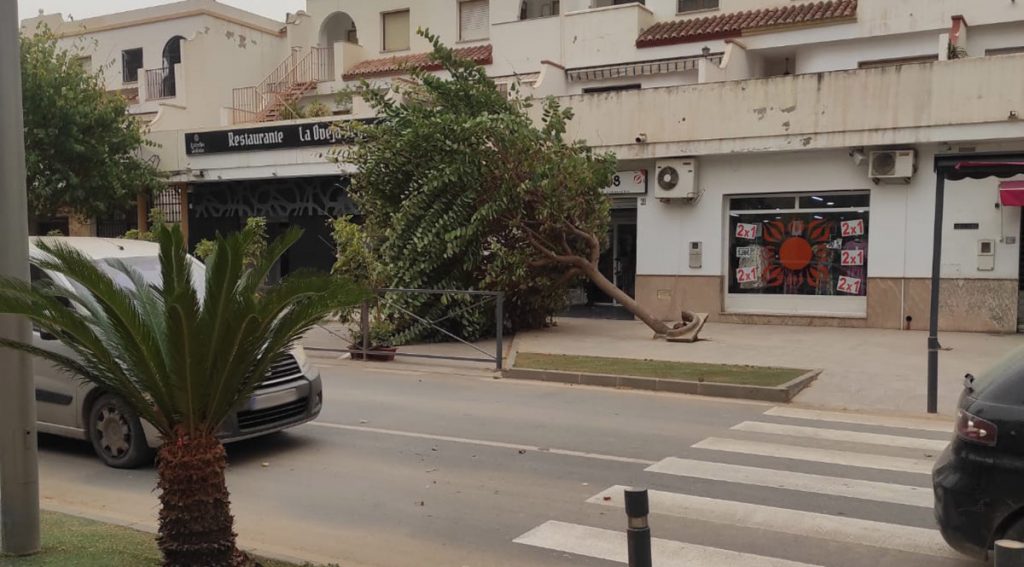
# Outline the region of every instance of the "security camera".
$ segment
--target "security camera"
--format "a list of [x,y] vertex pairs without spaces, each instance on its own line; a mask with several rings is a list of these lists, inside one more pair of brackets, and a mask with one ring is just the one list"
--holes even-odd
[[851,150],[849,154],[855,166],[860,166],[865,161],[866,157],[865,152],[859,149]]
[[637,143],[646,143],[647,141],[647,134],[641,132],[636,136],[635,141]]

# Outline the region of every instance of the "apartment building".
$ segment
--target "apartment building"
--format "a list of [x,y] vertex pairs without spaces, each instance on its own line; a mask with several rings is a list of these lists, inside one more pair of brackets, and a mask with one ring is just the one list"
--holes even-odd
[[[323,153],[335,144],[330,122],[373,117],[359,97],[337,97],[358,81],[399,82],[409,65],[430,68],[429,45],[415,30],[426,27],[486,69],[502,90],[516,83],[527,96],[555,96],[577,113],[569,134],[619,157],[619,173],[606,192],[614,207],[604,267],[620,286],[666,319],[687,308],[721,321],[921,329],[927,327],[936,190],[935,157],[1024,151],[1024,7],[1010,0],[645,0],[307,0],[306,9],[276,22],[208,0],[188,1],[71,22],[56,14],[25,20],[26,30],[43,21],[69,41],[93,40],[92,61],[115,61],[105,73],[109,88],[135,98],[131,111],[147,118],[159,148],[153,151],[174,187],[163,206],[189,226],[192,240],[239,225],[249,215],[267,216],[273,228],[299,223],[309,231],[282,269],[331,264],[324,217],[358,212],[346,196],[346,166],[325,162]],[[1016,332],[1022,279],[1021,218],[1014,192],[1021,180],[965,179],[945,188],[941,267],[941,327],[950,330]],[[332,116],[286,120],[318,101]]]

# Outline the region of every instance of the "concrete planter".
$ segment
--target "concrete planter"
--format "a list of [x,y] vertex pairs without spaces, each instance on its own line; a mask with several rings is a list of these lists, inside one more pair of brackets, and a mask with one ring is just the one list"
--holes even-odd
[[820,369],[810,371],[796,378],[778,386],[759,386],[663,379],[646,377],[567,372],[546,370],[511,368],[502,372],[503,377],[512,379],[535,380],[583,385],[657,391],[731,398],[739,398],[781,403],[789,402],[821,373]]

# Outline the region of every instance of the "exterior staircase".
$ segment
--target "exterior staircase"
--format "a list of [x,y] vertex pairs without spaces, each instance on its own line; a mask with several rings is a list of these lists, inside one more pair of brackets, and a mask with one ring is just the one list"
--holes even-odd
[[258,85],[233,89],[233,124],[282,120],[287,109],[294,108],[301,98],[313,91],[320,82],[332,80],[333,70],[333,60],[330,48],[312,47],[307,51],[295,50],[273,71]]

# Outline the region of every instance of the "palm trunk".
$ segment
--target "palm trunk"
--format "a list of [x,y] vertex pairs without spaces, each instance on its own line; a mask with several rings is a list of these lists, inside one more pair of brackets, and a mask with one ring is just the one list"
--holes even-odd
[[164,567],[231,567],[246,565],[248,559],[236,549],[236,540],[225,477],[226,455],[223,445],[215,436],[210,435],[194,438],[182,435],[165,442],[158,452],[157,462],[161,509],[159,515],[159,533],[157,541],[164,558]]
[[658,335],[666,335],[669,331],[669,327],[642,306],[631,297],[603,275],[595,264],[587,262],[583,270],[586,276],[600,289],[641,320]]

